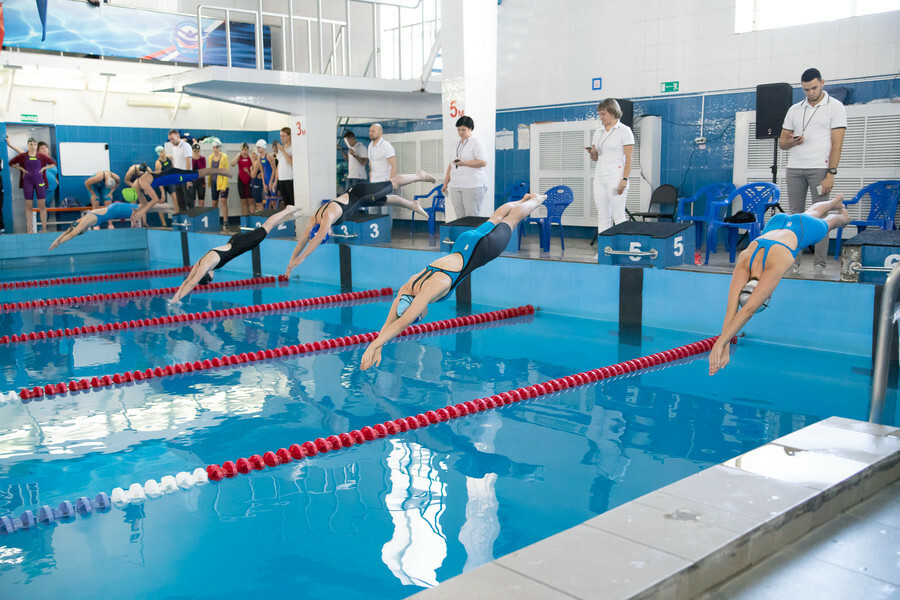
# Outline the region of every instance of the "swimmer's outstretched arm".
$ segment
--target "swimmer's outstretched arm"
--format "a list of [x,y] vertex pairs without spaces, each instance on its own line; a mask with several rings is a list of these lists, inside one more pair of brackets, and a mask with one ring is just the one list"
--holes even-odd
[[711,349],[709,357],[710,366],[708,374],[713,375],[728,364],[730,357],[729,345],[732,338],[736,336],[761,306],[765,300],[769,298],[783,276],[773,269],[764,271],[759,281],[744,306],[738,309],[740,292],[749,279],[749,272],[740,264],[735,270],[731,280],[725,318],[721,334]]
[[183,282],[172,299],[173,302],[178,302],[195,288],[203,277],[211,270],[217,266],[220,260],[218,254],[214,252],[207,252],[193,267],[187,278]]
[[320,223],[319,229],[311,240],[308,238],[314,224],[312,219],[309,220],[295,248],[290,261],[286,269],[285,276],[290,277],[291,271],[302,263],[324,240],[326,235],[330,234],[333,221],[333,217],[326,210]]
[[399,318],[396,313],[401,295],[406,292],[406,285],[396,295],[389,310],[387,318],[376,339],[366,348],[361,361],[361,369],[366,370],[373,366],[378,366],[381,361],[381,349],[384,344],[398,335],[410,325],[421,315],[426,312],[429,303],[435,299],[436,295],[428,294],[422,291],[415,295],[413,301]]
[[88,229],[97,224],[97,216],[91,211],[82,216],[76,223],[63,233],[56,238],[49,248],[52,251],[60,245],[76,237]]

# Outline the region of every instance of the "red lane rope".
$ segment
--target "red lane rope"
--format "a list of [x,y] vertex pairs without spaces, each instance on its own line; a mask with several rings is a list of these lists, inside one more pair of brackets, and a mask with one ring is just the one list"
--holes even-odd
[[[174,294],[179,287],[167,287],[130,291],[96,294],[84,296],[57,298],[46,300],[23,301],[12,303],[4,303],[1,308],[8,311],[55,306],[140,297]],[[281,277],[268,276],[237,280],[216,282],[205,285],[199,285],[194,288],[193,293],[229,288],[277,282]]]
[[[307,343],[219,357],[198,361],[182,363],[124,373],[79,380],[20,389],[19,395],[21,399],[26,400],[74,392],[108,387],[119,384],[198,371],[299,354],[326,349],[369,343],[377,338],[379,332],[371,332],[360,335],[353,335]],[[534,306],[527,305],[428,323],[413,325],[401,332],[398,337],[513,318],[534,313]],[[173,317],[175,323],[187,321],[186,314]]]
[[56,338],[161,325],[254,313],[317,306],[325,304],[394,295],[392,288],[383,288],[379,290],[370,290],[281,302],[193,313],[187,313],[183,315],[157,317],[71,328],[31,332],[27,334],[17,334],[0,336],[0,344],[13,343]]
[[0,283],[0,289],[14,289],[34,287],[44,287],[65,284],[73,284],[90,283],[100,281],[134,279],[174,275],[189,272],[192,267],[185,266],[174,268],[160,269],[123,273],[115,273],[50,279],[6,282]]
[[209,480],[216,481],[279,465],[333,451],[337,451],[388,436],[431,425],[524,400],[662,364],[709,351],[718,337],[713,337],[680,347],[601,368],[513,390],[488,397],[448,406],[409,417],[392,420],[355,430],[309,441],[272,451],[218,464],[208,465],[206,469]]

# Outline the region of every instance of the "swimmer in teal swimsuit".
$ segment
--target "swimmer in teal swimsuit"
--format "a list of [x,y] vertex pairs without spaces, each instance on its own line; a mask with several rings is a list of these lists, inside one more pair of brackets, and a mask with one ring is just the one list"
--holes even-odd
[[[770,297],[784,275],[793,266],[795,257],[804,248],[825,238],[831,229],[848,225],[850,217],[842,202],[844,195],[838,194],[833,200],[814,204],[805,213],[792,215],[778,214],[771,218],[762,233],[739,255],[731,280],[725,317],[721,334],[711,350],[709,357],[711,376],[728,364],[730,356],[729,342],[746,324],[754,314],[764,308]],[[839,214],[827,214],[833,210],[839,210]]]
[[[114,219],[129,219],[134,226],[138,221],[137,213],[141,210],[138,204],[127,202],[113,202],[112,204],[87,212],[73,224],[52,243],[49,249],[53,250],[62,244],[80,235],[91,228],[102,225]],[[167,205],[162,205],[156,208],[161,211],[173,210]]]
[[382,346],[427,313],[428,303],[446,300],[459,283],[477,268],[486,264],[498,256],[504,251],[519,223],[527,217],[547,199],[545,195],[527,194],[521,200],[507,203],[498,208],[488,221],[476,228],[462,233],[455,242],[449,254],[435,260],[424,269],[410,278],[399,290],[379,335],[367,348],[362,358],[361,366],[363,370],[380,364]]

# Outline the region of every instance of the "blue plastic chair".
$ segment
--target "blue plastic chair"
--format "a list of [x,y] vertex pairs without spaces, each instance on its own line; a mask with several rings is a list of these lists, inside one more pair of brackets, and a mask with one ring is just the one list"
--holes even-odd
[[[707,244],[705,261],[708,265],[710,251],[715,252],[718,238],[718,230],[724,228],[728,230],[728,243],[730,262],[735,262],[738,234],[738,230],[747,228],[750,242],[760,235],[766,210],[779,202],[780,192],[775,184],[767,182],[757,182],[744,185],[731,192],[725,200],[713,202],[707,229]],[[744,223],[732,223],[724,221],[722,217],[725,208],[739,197],[742,199],[742,210],[751,213],[755,216],[755,221]]]
[[521,200],[528,191],[530,186],[529,182],[522,181],[524,182],[517,182],[511,185],[507,192],[506,202],[509,202]]
[[[846,206],[856,204],[866,195],[870,195],[870,210],[867,219],[852,221],[848,224],[857,227],[859,232],[869,227],[878,227],[884,230],[894,230],[894,219],[900,197],[900,181],[894,180],[882,180],[863,187],[852,199],[842,202]],[[840,260],[843,227],[838,227],[835,245],[835,260]]]
[[570,187],[560,185],[552,188],[545,192],[547,199],[544,204],[548,214],[543,217],[529,217],[519,223],[518,232],[519,248],[521,244],[521,240],[525,225],[530,223],[540,226],[541,249],[549,253],[552,225],[558,225],[559,227],[562,250],[564,250],[564,234],[561,222],[561,217],[564,211],[574,201],[574,195]]
[[[440,212],[445,215],[445,197],[442,192],[442,184],[438,184],[426,194],[413,196],[414,201],[421,201],[434,195],[431,206],[422,208],[428,213],[428,232],[430,237],[434,235],[436,227],[436,213]],[[413,211],[411,221],[411,234],[414,230],[415,212]]]
[[[713,183],[700,188],[694,195],[688,198],[679,198],[676,213],[676,222],[693,222],[695,227],[695,248],[699,251],[703,243],[704,231],[707,227],[707,223],[711,220],[711,211],[715,202],[724,200],[736,187],[731,183]],[[706,201],[702,214],[686,214],[686,205],[690,204],[692,213],[697,201],[702,200]]]

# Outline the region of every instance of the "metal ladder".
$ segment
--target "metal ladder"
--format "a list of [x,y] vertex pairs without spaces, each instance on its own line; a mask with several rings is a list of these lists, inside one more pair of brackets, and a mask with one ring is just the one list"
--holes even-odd
[[875,347],[874,365],[869,410],[869,421],[873,423],[884,424],[885,397],[889,367],[891,344],[893,336],[893,328],[896,320],[895,313],[897,306],[897,296],[900,285],[900,262],[891,271],[883,288]]

